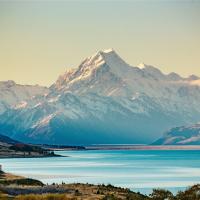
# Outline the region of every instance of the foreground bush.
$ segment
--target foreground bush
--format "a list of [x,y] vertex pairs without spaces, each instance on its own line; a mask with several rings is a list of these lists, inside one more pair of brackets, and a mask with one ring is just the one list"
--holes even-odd
[[185,190],[186,191],[180,192],[179,192],[176,196],[175,200],[200,200],[200,185],[195,185],[191,187],[190,188]]
[[153,200],[200,200],[200,185],[195,185],[183,191],[178,192],[175,196],[170,191],[162,189],[154,189],[152,193],[148,196],[133,192],[128,189],[121,188],[119,187],[115,187],[111,185],[103,185],[81,184],[76,184],[64,184],[60,185],[52,184],[54,185],[36,186],[19,186],[21,185],[15,186],[0,186],[0,199],[3,200],[9,200],[7,199],[14,200],[94,200]]
[[150,196],[153,200],[173,200],[174,198],[173,194],[169,191],[168,190],[160,189],[153,189],[152,195],[151,193]]

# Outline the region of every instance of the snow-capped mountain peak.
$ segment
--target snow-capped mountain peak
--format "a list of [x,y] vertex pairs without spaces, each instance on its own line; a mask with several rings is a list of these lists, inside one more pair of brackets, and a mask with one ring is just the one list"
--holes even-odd
[[[86,87],[83,89],[89,88],[87,89],[91,88],[98,82],[102,82],[102,85],[106,83],[101,81],[105,80],[107,83],[110,79],[111,83],[115,78],[115,81],[119,81],[119,79],[124,76],[122,75],[128,74],[127,72],[131,70],[132,67],[125,63],[123,59],[120,58],[116,52],[112,49],[107,49],[109,50],[100,51],[88,57],[81,63],[77,69],[69,70],[63,75],[59,77],[57,81],[51,88],[55,88],[60,91],[61,90],[66,90],[73,91],[79,87]],[[80,89],[78,92],[82,89],[80,88],[79,89]]]
[[[128,143],[144,143],[151,142],[160,136],[160,134],[170,128],[189,124],[200,120],[200,80],[195,77],[189,79],[180,77],[177,73],[165,74],[155,67],[144,63],[135,67],[128,64],[112,49],[100,51],[86,58],[77,68],[69,69],[62,75],[58,79],[49,89],[36,86],[21,86],[11,82],[0,84],[0,94],[4,100],[0,99],[0,104],[4,109],[4,114],[0,115],[0,131],[8,135],[17,135],[16,139],[48,143],[72,143],[81,144],[85,143],[89,144],[94,143]],[[9,109],[6,110],[5,104]]]
[[140,69],[144,72],[156,78],[158,78],[165,79],[165,75],[157,68],[151,65],[148,65],[144,63],[140,63],[137,67]]
[[138,65],[137,66],[138,68],[143,69],[147,67],[147,65],[143,62]]
[[167,75],[170,80],[175,81],[183,80],[183,78],[179,75],[176,73],[172,72]]
[[[135,67],[128,64],[112,49],[97,52],[91,56],[87,57],[79,66],[78,68],[69,70],[63,75],[59,77],[55,84],[51,88],[58,91],[69,91],[78,94],[97,93],[98,95],[111,96],[125,96],[130,98],[136,93],[143,93],[149,96],[156,97],[162,97],[166,90],[171,92],[174,96],[180,92],[179,88],[182,84],[185,88],[185,85],[196,85],[196,82],[194,83],[184,79],[175,73],[167,74],[162,73],[159,69],[153,66],[142,63]],[[181,94],[185,89],[181,89]]]
[[116,51],[112,48],[108,48],[110,49],[106,49],[101,52],[105,53],[109,53],[114,52]]
[[114,49],[111,48],[106,50],[100,51],[99,51],[91,56],[87,58],[83,61],[79,67],[80,68],[82,69],[83,68],[91,69],[98,68],[98,67],[103,65],[104,64],[108,65],[111,68],[116,71],[118,68],[118,71],[120,67],[124,69],[124,66],[125,68],[127,64],[125,62],[114,50]]
[[188,80],[193,81],[200,80],[200,77],[197,76],[192,74],[192,76],[191,74],[188,78]]

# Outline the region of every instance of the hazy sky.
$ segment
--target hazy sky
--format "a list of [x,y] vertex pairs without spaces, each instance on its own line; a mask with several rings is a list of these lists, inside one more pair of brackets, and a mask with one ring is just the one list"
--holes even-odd
[[34,84],[49,85],[55,81],[60,74],[70,67],[77,67],[84,58],[99,50],[110,48],[114,48],[118,54],[130,64],[137,65],[142,62],[156,66],[166,73],[173,71],[177,72],[184,76],[191,74],[196,74],[200,76],[200,1],[184,0],[171,1],[157,0],[136,1],[132,0],[127,1],[123,0],[108,1],[104,0],[54,1],[4,1],[0,0],[0,80],[6,80],[11,79],[19,83],[26,84]]

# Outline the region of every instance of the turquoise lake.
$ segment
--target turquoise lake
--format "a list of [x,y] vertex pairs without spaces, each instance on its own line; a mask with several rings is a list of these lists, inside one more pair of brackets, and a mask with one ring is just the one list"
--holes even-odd
[[92,150],[88,151],[63,151],[55,152],[68,157],[36,158],[25,158],[3,159],[0,160],[4,171],[32,178],[36,178],[46,183],[59,183],[64,182],[69,183],[80,182],[85,183],[106,184],[110,183],[116,186],[125,187],[129,188],[135,191],[139,191],[143,193],[147,193],[151,192],[152,188],[165,188],[175,192],[184,188],[200,182],[200,151],[196,150],[116,150]]

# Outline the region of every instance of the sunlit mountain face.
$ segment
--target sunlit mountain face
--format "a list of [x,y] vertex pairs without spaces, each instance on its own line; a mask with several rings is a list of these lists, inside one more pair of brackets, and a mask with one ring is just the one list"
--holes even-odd
[[142,64],[135,66],[128,65],[112,48],[104,51],[100,51],[84,60],[77,68],[68,70],[49,88],[45,88],[38,86],[20,86],[12,82],[0,82],[0,94],[4,97],[0,99],[0,133],[4,134],[20,141],[36,143],[67,144],[82,144],[135,143],[151,143],[161,136],[162,133],[173,127],[195,123],[200,120],[200,78],[194,75],[184,78],[174,72],[169,74],[164,74],[158,69],[150,65]]

